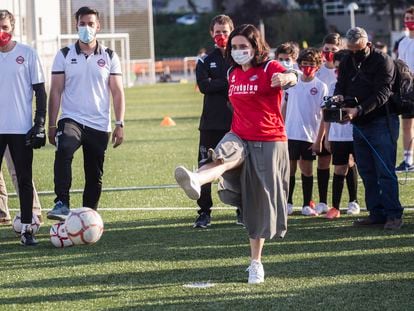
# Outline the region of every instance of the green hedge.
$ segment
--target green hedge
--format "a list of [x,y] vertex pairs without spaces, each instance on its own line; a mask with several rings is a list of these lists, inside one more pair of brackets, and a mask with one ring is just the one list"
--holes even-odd
[[[154,19],[155,51],[157,59],[169,57],[174,57],[195,56],[201,48],[213,48],[213,43],[208,31],[211,18],[217,14],[202,14],[197,24],[191,25],[180,25],[175,23],[175,19],[181,15],[156,15]],[[326,34],[323,17],[319,11],[290,11],[285,13],[277,13],[273,16],[264,20],[265,25],[266,39],[271,47],[275,47],[281,43],[287,41],[296,41],[302,43],[305,39],[310,46],[319,46],[325,34]]]
[[157,15],[154,20],[155,20],[154,34],[155,38],[155,50],[156,58],[159,59],[167,57],[174,57],[195,56],[201,48],[209,48],[213,47],[213,43],[209,33],[209,28],[210,20],[215,15],[202,15],[197,23],[193,25],[184,25],[176,24],[175,19],[179,16],[165,16]]
[[321,45],[324,36],[326,35],[325,24],[323,16],[316,11],[291,11],[284,14],[278,14],[264,21],[265,25],[266,39],[271,47],[276,47],[281,43],[288,41],[295,41],[301,44],[305,41],[311,46],[317,47]]

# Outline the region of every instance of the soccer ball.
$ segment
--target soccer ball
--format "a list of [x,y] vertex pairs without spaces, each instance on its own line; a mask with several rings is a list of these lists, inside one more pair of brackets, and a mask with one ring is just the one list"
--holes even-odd
[[101,217],[95,210],[85,207],[80,208],[72,210],[68,216],[65,222],[65,228],[69,238],[73,243],[74,245],[85,244],[92,244],[97,242],[101,238],[103,231],[103,222]]
[[64,222],[60,222],[53,224],[50,230],[50,240],[53,245],[58,248],[73,246],[73,243],[69,238],[65,229],[65,227]]
[[[12,223],[13,230],[14,230],[16,234],[20,235],[21,233],[22,228],[21,219],[21,215],[19,211],[15,216]],[[31,227],[33,231],[33,234],[35,234],[39,231],[40,225],[40,221],[37,215],[35,214],[33,214],[32,218]]]

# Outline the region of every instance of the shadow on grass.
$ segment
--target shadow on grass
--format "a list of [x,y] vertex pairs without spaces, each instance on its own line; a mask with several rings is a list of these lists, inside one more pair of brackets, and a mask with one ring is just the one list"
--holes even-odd
[[[318,283],[311,279],[312,285],[291,287],[288,291],[285,284],[286,277],[294,278],[291,272],[287,276],[281,275],[267,275],[266,284],[255,286],[247,286],[245,277],[234,280],[230,284],[228,279],[232,275],[225,276],[230,272],[225,269],[215,269],[215,277],[209,280],[218,286],[208,289],[193,289],[183,288],[183,285],[194,281],[194,275],[182,270],[168,272],[136,273],[125,275],[107,275],[89,276],[87,280],[79,277],[51,278],[45,287],[56,284],[69,290],[75,286],[94,286],[94,290],[73,293],[55,294],[51,292],[45,295],[23,296],[12,298],[0,298],[0,305],[4,306],[18,304],[50,303],[57,302],[63,304],[81,300],[85,301],[106,298],[111,299],[117,306],[108,310],[176,310],[233,310],[237,307],[242,310],[252,310],[257,307],[261,310],[296,310],[305,308],[311,310],[411,310],[412,279],[394,277],[393,279],[376,281],[371,279],[356,280],[339,284]],[[43,287],[44,283],[39,281],[30,285],[26,283],[20,284],[20,290]],[[156,297],[141,296],[142,291],[160,291]],[[114,288],[110,290],[96,288],[96,284]],[[304,279],[314,276],[301,272],[300,279]],[[295,271],[299,268],[294,262],[289,271]],[[238,266],[231,268],[241,271]],[[169,280],[164,282],[160,277]],[[171,290],[177,294],[171,295]],[[122,285],[122,289],[115,288]],[[225,288],[225,292],[220,291]],[[124,300],[125,296],[129,298]]]
[[[215,218],[210,230],[193,229],[191,225],[195,217],[181,217],[153,218],[128,221],[114,221],[105,223],[105,232],[101,240],[93,246],[81,246],[64,249],[55,249],[48,241],[49,226],[44,226],[38,236],[42,244],[35,248],[15,247],[19,240],[9,228],[0,228],[0,234],[3,242],[9,242],[2,245],[1,259],[15,258],[16,253],[44,257],[65,254],[75,255],[79,253],[98,258],[100,252],[112,255],[99,259],[104,262],[113,260],[118,261],[130,260],[129,254],[134,254],[134,259],[168,261],[172,258],[178,258],[182,260],[213,259],[240,257],[241,254],[246,254],[248,250],[246,230],[229,220],[229,215],[221,215]],[[295,217],[289,221],[289,230],[285,239],[267,241],[265,248],[265,254],[291,255],[305,253],[320,253],[333,252],[378,250],[411,247],[413,243],[414,225],[410,223],[396,233],[386,232],[380,228],[372,228],[368,229],[351,227],[353,217],[343,218],[338,221],[328,221],[318,218]],[[80,264],[89,262],[83,258],[63,258],[64,261],[69,260],[69,264]],[[43,266],[52,267],[59,264],[45,261],[32,263],[33,266]],[[412,214],[406,222],[412,221]],[[13,268],[13,262],[8,267]]]
[[[200,289],[192,290],[191,295],[172,296],[161,299],[140,299],[132,300],[128,306],[124,307],[109,308],[108,310],[215,310],[329,310],[412,310],[412,305],[406,295],[410,295],[409,289],[411,280],[400,279],[390,281],[378,282],[356,282],[352,284],[344,284],[328,286],[320,286],[287,292],[278,290],[273,291],[266,291],[262,288],[267,285],[261,285],[255,288],[251,286],[249,293],[242,292],[236,288],[226,293],[217,293],[215,289],[200,293]],[[381,290],[381,298],[375,299],[366,298],[376,290]]]
[[[22,273],[22,266],[27,269],[60,271],[59,275],[43,279],[3,283],[1,287],[5,289],[48,289],[59,283],[59,288],[71,288],[79,286],[82,290],[75,295],[71,294],[18,297],[19,301],[8,298],[0,298],[0,305],[10,305],[14,303],[29,303],[97,299],[113,295],[122,297],[122,288],[126,287],[138,293],[142,290],[173,287],[181,288],[183,284],[201,281],[209,281],[220,284],[229,284],[237,291],[237,286],[245,286],[246,278],[245,269],[248,263],[248,244],[246,232],[239,226],[235,226],[233,212],[215,216],[212,229],[196,230],[191,227],[194,217],[177,215],[158,218],[134,219],[138,216],[131,214],[128,221],[118,220],[105,222],[106,232],[97,244],[90,246],[81,246],[64,249],[55,249],[47,240],[48,227],[43,228],[40,237],[42,243],[36,248],[21,247],[11,242],[18,241],[9,228],[1,228],[0,233],[2,237],[0,263],[8,268],[8,273]],[[389,234],[380,229],[363,229],[351,227],[353,217],[346,217],[331,222],[318,218],[293,217],[289,220],[290,226],[287,237],[281,241],[270,241],[264,248],[264,262],[267,278],[276,290],[283,280],[292,279],[335,278],[372,275],[380,273],[398,275],[414,272],[413,227],[413,213],[406,215],[406,226],[396,234]],[[128,309],[132,308],[154,310],[161,305],[172,309],[179,308],[192,309],[193,305],[190,296],[203,302],[214,302],[220,308],[230,308],[236,300],[244,306],[256,305],[258,297],[250,297],[242,293],[219,295],[213,289],[207,298],[194,292],[181,298],[164,296],[156,298],[129,300]],[[344,285],[321,286],[320,291],[324,297],[328,293],[340,296],[340,307],[345,293],[354,300],[363,302],[363,288],[383,287],[386,292],[394,292],[396,287],[401,286],[404,292],[411,288],[405,279],[381,282],[371,281],[354,286]],[[295,298],[305,305],[315,298],[314,290],[305,287],[290,293],[260,293],[260,306],[271,306],[271,301],[293,308]],[[97,289],[103,285],[118,289],[110,291]],[[78,269],[85,270],[86,265],[86,271],[82,276],[72,273]],[[85,286],[95,288],[89,292],[84,290]],[[127,273],[117,267],[129,267]],[[136,272],[130,272],[130,267],[136,267]],[[390,301],[399,296],[398,290]]]

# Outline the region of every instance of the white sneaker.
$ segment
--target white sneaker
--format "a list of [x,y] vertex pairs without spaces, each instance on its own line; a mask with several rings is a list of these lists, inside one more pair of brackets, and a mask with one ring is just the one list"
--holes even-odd
[[358,203],[354,201],[348,203],[347,212],[348,215],[358,215],[360,212],[360,207]]
[[318,216],[318,213],[313,209],[309,206],[306,206],[302,207],[302,215],[309,216]]
[[327,213],[329,209],[326,203],[321,202],[319,203],[315,206],[315,210],[318,214]]
[[185,192],[190,199],[196,200],[200,198],[201,189],[200,184],[195,173],[193,173],[184,167],[182,166],[178,166],[175,170],[175,178],[178,184]]
[[264,271],[262,263],[256,260],[252,260],[250,266],[245,270],[249,272],[248,283],[249,284],[256,284],[263,283],[264,281]]
[[289,215],[293,214],[294,210],[293,212],[293,204],[288,203],[287,206],[287,211],[288,215]]

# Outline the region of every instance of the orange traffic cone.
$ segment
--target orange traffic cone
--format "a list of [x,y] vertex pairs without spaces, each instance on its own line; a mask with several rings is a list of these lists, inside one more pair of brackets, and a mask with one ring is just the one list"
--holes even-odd
[[176,124],[169,116],[165,116],[161,123],[159,124],[162,126],[166,127],[171,126],[175,126]]

